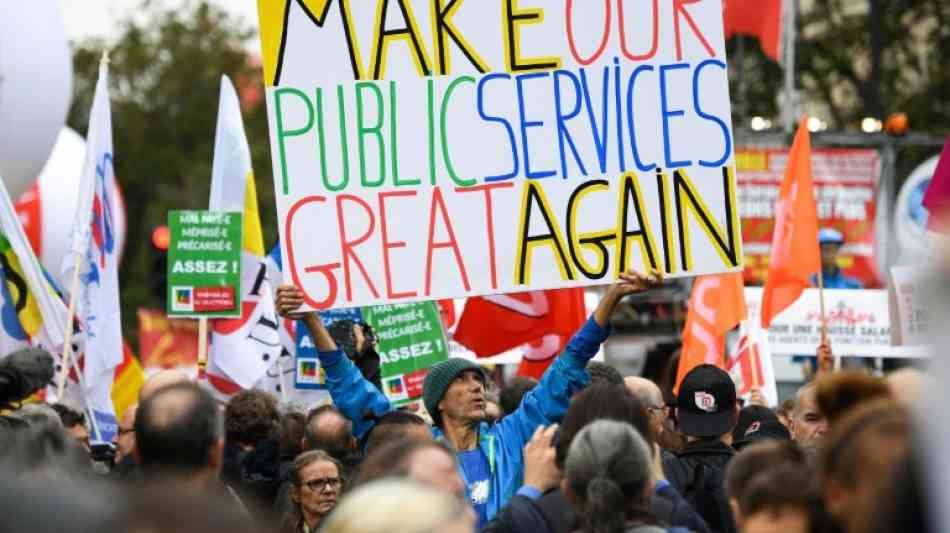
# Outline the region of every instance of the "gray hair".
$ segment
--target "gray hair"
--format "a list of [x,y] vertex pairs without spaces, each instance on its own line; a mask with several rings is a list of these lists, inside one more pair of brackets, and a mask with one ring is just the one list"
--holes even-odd
[[652,479],[651,449],[641,435],[629,424],[611,420],[597,420],[584,428],[572,441],[565,464],[565,473],[571,490],[579,502],[578,510],[588,531],[595,533],[623,530],[623,525],[628,513],[644,513],[647,508],[647,491]]
[[357,488],[343,498],[321,527],[323,533],[428,533],[441,530],[454,521],[465,520],[471,511],[466,502],[449,494],[410,480],[391,478],[372,482]]
[[63,430],[63,424],[58,414],[53,408],[46,404],[40,403],[31,403],[23,406],[19,409],[10,415],[28,423],[31,427],[46,428],[57,430]]
[[814,381],[807,383],[799,388],[795,395],[794,404],[794,408],[792,412],[792,417],[797,420],[799,418],[802,405],[802,403],[806,395],[811,393],[815,390],[816,386]]

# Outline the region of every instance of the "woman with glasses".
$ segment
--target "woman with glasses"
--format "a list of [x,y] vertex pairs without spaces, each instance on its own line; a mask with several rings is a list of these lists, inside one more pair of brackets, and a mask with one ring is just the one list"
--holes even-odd
[[318,529],[322,521],[336,505],[342,490],[341,468],[339,462],[323,451],[307,451],[297,457],[292,466],[291,475],[292,486],[291,497],[294,503],[294,512],[284,520],[285,531],[292,531],[296,533],[313,533]]

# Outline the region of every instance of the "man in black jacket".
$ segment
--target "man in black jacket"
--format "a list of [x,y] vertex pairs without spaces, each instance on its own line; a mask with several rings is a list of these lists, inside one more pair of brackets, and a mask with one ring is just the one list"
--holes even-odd
[[666,458],[663,463],[663,470],[670,483],[703,518],[714,532],[732,533],[736,531],[724,484],[726,466],[735,454],[731,433],[736,424],[739,410],[737,403],[735,384],[727,373],[715,366],[706,364],[695,367],[684,378],[680,386],[677,398],[677,416],[680,431],[687,436],[687,443],[682,450],[673,457]]

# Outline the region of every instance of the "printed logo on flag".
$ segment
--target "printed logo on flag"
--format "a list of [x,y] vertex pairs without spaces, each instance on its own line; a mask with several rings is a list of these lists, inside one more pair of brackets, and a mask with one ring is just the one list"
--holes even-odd
[[295,386],[299,389],[325,389],[325,373],[321,366],[317,358],[299,357],[298,355],[295,376]]
[[706,412],[716,412],[716,401],[714,396],[702,391],[696,391],[694,397],[696,407]]
[[383,387],[390,399],[396,401],[407,399],[409,398],[402,374],[393,376],[383,381]]
[[177,286],[172,288],[173,294],[174,295],[172,303],[173,311],[180,312],[192,312],[194,308],[193,294],[194,295],[193,287],[189,286]]

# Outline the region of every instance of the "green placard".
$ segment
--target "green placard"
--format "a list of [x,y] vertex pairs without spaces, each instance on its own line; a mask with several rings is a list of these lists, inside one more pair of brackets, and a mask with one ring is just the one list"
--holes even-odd
[[421,398],[424,380],[429,368],[437,363],[448,359],[448,350],[441,322],[438,306],[432,302],[397,304],[367,307],[363,309],[364,320],[374,328],[378,339],[377,349],[381,359],[381,372],[383,389],[392,404],[398,406]]
[[167,291],[167,316],[172,317],[192,317],[231,318],[240,316],[241,279],[242,212],[170,211],[168,217],[170,240],[168,252]]

